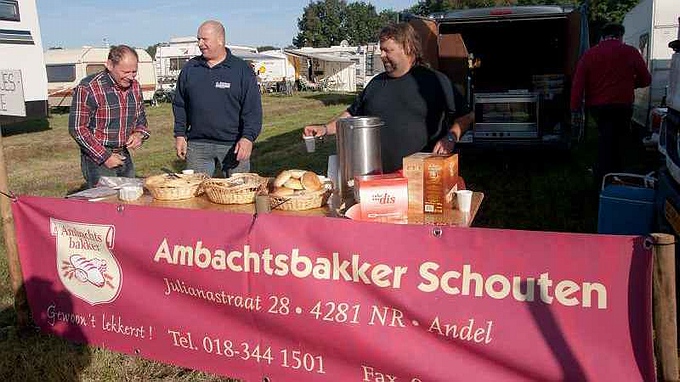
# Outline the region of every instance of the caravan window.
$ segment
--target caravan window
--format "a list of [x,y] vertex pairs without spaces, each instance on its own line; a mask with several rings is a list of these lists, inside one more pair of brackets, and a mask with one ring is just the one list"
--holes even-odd
[[101,72],[105,70],[105,65],[103,64],[88,64],[86,67],[86,75],[89,76],[89,75]]
[[649,59],[649,37],[650,39],[649,33],[645,33],[641,35],[640,34],[638,47],[641,54],[645,61],[646,62],[648,63]]
[[0,20],[15,21],[20,21],[20,17],[18,5],[18,0],[0,0]]
[[177,71],[181,70],[186,63],[189,59],[190,58],[183,58],[179,57],[181,58],[170,58],[170,70],[173,71]]
[[60,82],[72,82],[76,79],[75,70],[75,64],[64,64],[62,65],[47,65],[46,68],[48,81],[49,83]]

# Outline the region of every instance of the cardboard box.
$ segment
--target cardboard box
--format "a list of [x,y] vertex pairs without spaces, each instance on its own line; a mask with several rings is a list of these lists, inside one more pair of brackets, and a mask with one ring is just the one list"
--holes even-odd
[[453,208],[458,179],[458,155],[440,155],[428,153],[415,153],[403,159],[404,175],[408,181],[408,191],[409,209],[413,211],[442,214],[444,210]]
[[431,153],[418,152],[403,158],[403,174],[408,182],[408,210],[422,212],[424,211],[423,203],[424,199],[423,188],[425,158],[429,157]]
[[407,179],[396,174],[383,174],[381,175],[367,175],[355,177],[355,188],[358,186],[362,220],[376,219],[381,218],[390,218],[399,219],[406,218],[408,213],[408,196]]

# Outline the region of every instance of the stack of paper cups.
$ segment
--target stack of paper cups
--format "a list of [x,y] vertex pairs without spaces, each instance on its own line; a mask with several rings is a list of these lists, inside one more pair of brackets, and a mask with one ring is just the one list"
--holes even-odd
[[260,214],[264,214],[272,212],[271,211],[269,196],[267,195],[256,195],[255,201],[256,213]]
[[335,189],[337,185],[338,179],[338,156],[336,155],[330,155],[328,158],[327,177],[329,178],[333,185],[333,189]]

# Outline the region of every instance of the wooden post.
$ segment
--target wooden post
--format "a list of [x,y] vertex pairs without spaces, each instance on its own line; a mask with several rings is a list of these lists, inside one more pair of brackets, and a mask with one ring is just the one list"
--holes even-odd
[[[14,295],[15,309],[17,317],[17,326],[21,328],[27,327],[29,323],[29,312],[26,295],[23,286],[23,280],[16,239],[15,227],[11,207],[12,200],[8,196],[0,195],[0,215],[2,219],[2,225],[10,276]],[[0,191],[9,194],[8,180],[4,154],[1,130],[0,125]]]
[[654,239],[653,254],[653,322],[655,333],[655,339],[654,344],[657,361],[657,379],[663,381],[678,381],[679,376],[678,359],[676,307],[675,242],[674,236],[667,234],[652,234]]

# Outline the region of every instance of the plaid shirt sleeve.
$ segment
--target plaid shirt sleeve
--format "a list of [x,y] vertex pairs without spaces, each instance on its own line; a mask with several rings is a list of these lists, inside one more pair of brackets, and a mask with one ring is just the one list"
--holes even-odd
[[94,115],[97,105],[91,92],[86,86],[78,85],[74,90],[69,119],[69,133],[79,145],[82,151],[86,152],[96,163],[103,164],[111,155],[101,143],[93,136],[93,131],[90,127],[90,122]]

